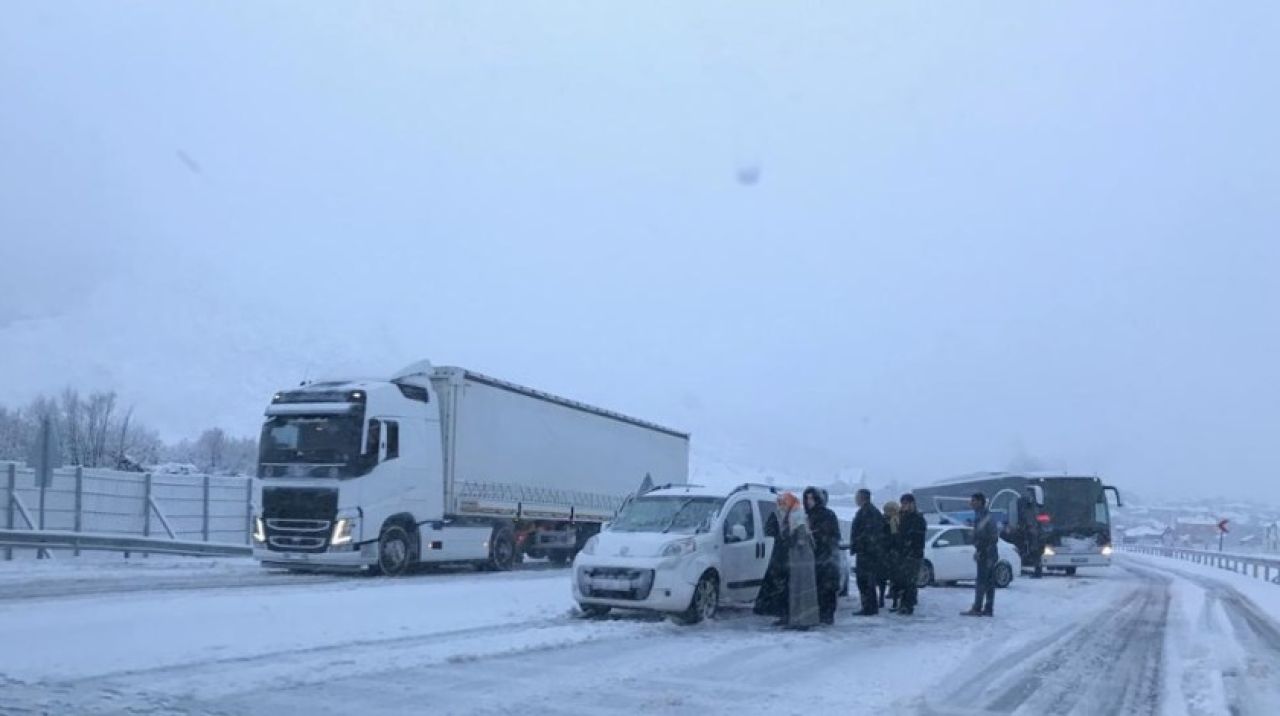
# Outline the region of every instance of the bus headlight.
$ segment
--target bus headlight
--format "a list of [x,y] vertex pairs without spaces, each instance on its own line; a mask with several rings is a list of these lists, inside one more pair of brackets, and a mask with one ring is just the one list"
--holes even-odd
[[252,536],[254,541],[261,544],[266,542],[265,523],[261,516],[255,515],[253,521],[253,525]]
[[1113,549],[1111,545],[1104,545],[1101,550],[1101,555],[1105,557],[1109,557],[1113,554]]
[[357,523],[357,519],[353,517],[338,518],[334,525],[331,540],[331,545],[336,546],[340,546],[350,544],[353,540]]
[[1043,556],[1051,557],[1056,554],[1051,546],[1046,545],[1043,552]]

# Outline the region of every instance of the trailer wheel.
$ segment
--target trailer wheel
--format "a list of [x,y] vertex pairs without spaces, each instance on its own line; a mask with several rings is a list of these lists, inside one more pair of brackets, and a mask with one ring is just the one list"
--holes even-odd
[[489,558],[485,566],[491,571],[510,571],[515,561],[516,547],[512,528],[507,525],[495,526],[490,541]]
[[403,526],[394,523],[384,526],[379,539],[378,569],[381,574],[388,576],[399,576],[405,573],[412,562],[413,552],[413,540]]

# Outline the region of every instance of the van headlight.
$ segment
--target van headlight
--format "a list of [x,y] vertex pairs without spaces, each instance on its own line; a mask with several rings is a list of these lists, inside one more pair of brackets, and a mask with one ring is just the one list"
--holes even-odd
[[593,535],[584,544],[580,551],[583,554],[590,555],[594,555],[598,542],[598,535]]
[[1101,550],[1101,555],[1105,557],[1109,557],[1113,554],[1113,549],[1111,545],[1104,545]]
[[1043,556],[1053,556],[1056,554],[1051,546],[1046,545],[1043,552]]
[[258,515],[254,515],[252,536],[255,542],[261,544],[266,542],[265,523],[262,517]]
[[356,531],[358,523],[357,518],[353,517],[342,517],[337,519],[334,525],[330,543],[334,546],[340,546],[349,544],[353,541]]
[[696,540],[693,538],[686,538],[671,542],[665,545],[661,552],[661,557],[676,557],[686,555],[696,551]]

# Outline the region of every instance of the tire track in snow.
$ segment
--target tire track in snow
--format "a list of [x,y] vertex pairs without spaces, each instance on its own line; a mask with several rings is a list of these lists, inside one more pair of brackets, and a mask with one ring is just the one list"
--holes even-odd
[[[1158,573],[1120,567],[1139,583],[1081,623],[1060,630],[1011,651],[982,656],[983,669],[957,675],[957,685],[940,704],[925,704],[922,710],[932,715],[951,711],[947,704],[957,704],[964,713],[982,712],[1008,714],[1080,714],[1088,716],[1107,714],[1158,714],[1160,710],[1165,630],[1171,601],[1170,585],[1173,579]],[[991,674],[1008,663],[1022,665],[1009,672]]]
[[[1230,586],[1214,579],[1178,572],[1182,576],[1204,591],[1205,600],[1201,616],[1201,630],[1205,633],[1230,632],[1234,642],[1217,653],[1209,652],[1200,660],[1210,662],[1201,673],[1215,669],[1221,673],[1222,697],[1230,714],[1280,713],[1280,626],[1249,599]],[[1196,689],[1196,683],[1183,684],[1184,691]],[[1188,692],[1189,697],[1198,695]]]

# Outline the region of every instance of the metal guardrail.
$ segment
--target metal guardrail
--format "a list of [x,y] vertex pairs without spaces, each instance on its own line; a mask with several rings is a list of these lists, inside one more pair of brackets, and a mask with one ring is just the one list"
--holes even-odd
[[1153,545],[1124,545],[1123,550],[1131,552],[1180,559],[1194,563],[1212,566],[1261,579],[1274,584],[1280,584],[1280,558],[1244,555]]
[[103,534],[49,530],[20,530],[0,529],[0,547],[13,547],[45,550],[50,549],[62,549],[198,556],[252,556],[252,548],[247,545],[179,540],[114,534]]

